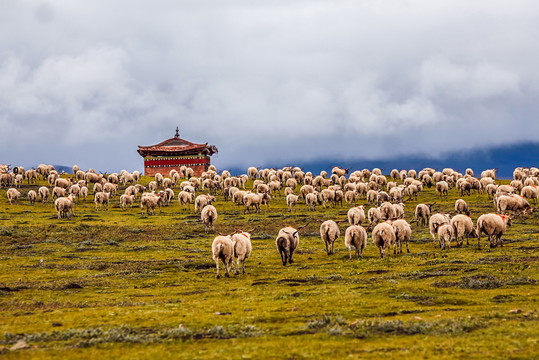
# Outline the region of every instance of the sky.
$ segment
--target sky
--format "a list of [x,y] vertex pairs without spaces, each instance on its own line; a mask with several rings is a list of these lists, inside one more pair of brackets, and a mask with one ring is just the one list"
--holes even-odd
[[229,167],[265,166],[321,159],[389,159],[401,156],[442,156],[447,153],[538,141],[539,127],[539,1],[379,0],[332,1],[326,0],[211,1],[61,0],[52,1],[0,0],[0,126],[3,135],[0,141],[0,162],[29,167],[42,163],[93,168],[100,171],[143,170],[143,161],[136,151],[138,145],[153,145],[173,136],[177,125],[183,138],[193,142],[215,144],[220,151],[211,160],[220,170]]

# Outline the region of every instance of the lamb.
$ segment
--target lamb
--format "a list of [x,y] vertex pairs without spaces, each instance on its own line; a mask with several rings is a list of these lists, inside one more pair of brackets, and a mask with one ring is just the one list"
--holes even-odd
[[252,248],[250,237],[250,232],[240,232],[232,235],[232,240],[234,247],[234,255],[237,260],[237,264],[235,274],[238,275],[239,273],[240,261],[242,265],[242,273],[245,274],[245,260],[250,257],[251,252]]
[[232,266],[234,259],[234,244],[230,235],[224,236],[221,235],[214,238],[212,245],[212,251],[213,259],[216,264],[217,274],[217,278],[220,278],[219,265],[219,259],[223,262],[225,269],[225,277],[230,277],[229,272]]
[[349,251],[349,259],[352,260],[352,245],[355,249],[358,260],[360,256],[363,257],[363,252],[367,244],[367,238],[368,238],[366,230],[362,226],[358,225],[351,225],[346,229],[344,242],[345,246]]
[[450,245],[451,239],[453,236],[453,227],[449,224],[446,224],[439,226],[437,232],[439,240],[440,248],[443,250],[451,247]]
[[193,200],[193,198],[194,194],[186,191],[181,191],[178,195],[178,201],[181,205],[183,210],[189,209],[189,205]]
[[[488,239],[490,243],[490,248],[496,247],[499,243],[503,248],[503,243],[502,239],[501,239],[507,228],[507,226],[511,226],[511,216],[507,216],[498,214],[491,214],[484,214],[479,217],[477,221],[477,229],[476,231],[478,239],[478,249],[481,249],[480,242],[480,237],[483,232],[488,235]],[[496,238],[497,243],[493,242]]]
[[299,244],[299,231],[294,228],[290,227],[283,227],[279,232],[276,239],[276,247],[281,257],[284,267],[287,263],[292,264],[293,262],[293,254],[295,250]]
[[327,220],[321,224],[320,231],[322,241],[324,241],[326,248],[327,254],[329,255],[334,253],[334,248],[333,250],[334,243],[339,236],[340,232],[338,226],[336,222],[332,220]]
[[429,230],[431,235],[433,239],[434,246],[436,249],[436,240],[435,235],[437,234],[438,230],[439,227],[445,224],[450,224],[450,218],[449,214],[442,214],[438,213],[431,216],[429,220]]
[[299,197],[299,196],[293,194],[289,194],[286,198],[287,204],[289,211],[293,211],[292,210],[293,207],[295,212],[295,207],[298,201]]
[[44,203],[47,201],[50,195],[49,189],[47,187],[43,186],[38,189],[38,193],[41,198],[41,202]]
[[[395,233],[396,240],[396,244],[399,249],[399,253],[403,254],[402,245],[404,243],[406,243],[407,253],[410,253],[408,244],[411,237],[412,230],[410,226],[407,221],[403,219],[399,219],[392,222],[391,225]],[[395,247],[394,245],[394,254],[396,254]]]
[[120,205],[122,209],[122,210],[126,210],[128,204],[132,209],[135,198],[135,195],[128,195],[124,194],[120,196]]
[[470,215],[470,211],[467,202],[462,199],[457,199],[455,203],[455,212],[459,214],[465,214],[468,216]]
[[[378,247],[382,259],[385,257],[386,249],[388,249],[389,249],[392,244],[395,244],[396,236],[392,226],[387,222],[378,223],[374,228],[372,232],[372,237],[374,245]],[[386,255],[390,256],[390,251],[388,250]]]
[[361,205],[362,206],[353,207],[348,210],[347,215],[348,220],[351,226],[352,225],[361,225],[365,220],[365,214],[363,206]]
[[419,224],[421,221],[421,226],[425,226],[429,221],[431,210],[431,209],[434,204],[419,204],[416,206],[415,213],[415,221]]
[[205,227],[205,232],[208,233],[210,229],[213,230],[214,224],[216,222],[218,214],[216,208],[212,205],[207,205],[202,209],[201,214],[201,220],[203,223]]
[[94,199],[96,210],[98,210],[98,205],[100,210],[102,210],[104,203],[106,207],[106,210],[108,210],[109,201],[110,197],[110,193],[102,192],[98,192],[94,194]]
[[55,202],[55,208],[57,211],[58,215],[58,219],[62,219],[60,218],[65,217],[75,216],[74,209],[74,200],[72,195],[68,196],[70,197],[59,197]]
[[[462,214],[458,214],[452,218],[450,223],[453,228],[453,234],[457,243],[459,247],[463,244],[464,237],[466,235],[467,245],[469,245],[468,237],[476,237],[476,230],[470,217]],[[462,239],[459,243],[459,241],[462,237]]]
[[9,188],[11,189],[8,189],[6,194],[10,205],[12,205],[12,202],[16,202],[16,201],[21,195],[21,194],[18,190],[14,188]]
[[152,214],[155,214],[155,207],[159,207],[160,210],[161,208],[161,204],[163,203],[165,195],[162,191],[157,194],[153,193],[154,192],[148,193],[143,193],[141,197],[141,215],[143,215],[143,211],[146,206],[147,211],[147,215],[149,215],[151,209]]

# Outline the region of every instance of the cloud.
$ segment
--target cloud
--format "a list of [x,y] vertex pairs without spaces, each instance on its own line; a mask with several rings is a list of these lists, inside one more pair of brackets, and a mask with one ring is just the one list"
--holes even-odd
[[539,126],[534,120],[539,114],[535,101],[539,94],[539,72],[533,59],[539,54],[532,40],[538,35],[539,25],[535,20],[539,5],[535,2],[478,1],[474,3],[384,0],[375,2],[277,1],[268,3],[204,1],[195,3],[170,1],[117,3],[23,2],[8,3],[0,17],[0,126],[12,135],[0,142],[0,152],[9,162],[32,165],[43,161],[113,170],[142,168],[135,146],[154,144],[172,136],[176,125],[187,140],[216,144],[220,152],[215,161],[222,168],[324,158],[386,158],[411,154],[439,155],[445,152],[533,140]]

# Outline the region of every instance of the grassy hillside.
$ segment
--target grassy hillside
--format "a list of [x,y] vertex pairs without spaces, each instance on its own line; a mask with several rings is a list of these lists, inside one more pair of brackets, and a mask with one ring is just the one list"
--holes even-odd
[[[349,260],[343,241],[347,223],[340,223],[341,235],[335,246],[336,254],[328,256],[318,234],[320,223],[327,219],[345,219],[348,206],[308,211],[302,202],[295,212],[287,212],[284,197],[277,197],[259,213],[243,214],[243,210],[218,196],[215,205],[219,213],[216,229],[224,233],[257,227],[252,234],[253,254],[247,261],[247,274],[216,279],[210,244],[216,234],[206,234],[193,207],[183,212],[177,201],[154,216],[140,215],[140,207],[121,211],[116,197],[107,211],[96,211],[92,200],[77,202],[74,218],[58,220],[52,203],[29,205],[26,196],[10,207],[3,188],[0,195],[0,355],[7,358],[92,358],[267,358],[289,359],[354,357],[359,358],[533,358],[539,356],[538,294],[539,216],[536,212],[526,219],[517,218],[504,237],[504,247],[491,249],[484,237],[481,250],[477,250],[477,239],[471,239],[470,244],[444,251],[434,247],[427,228],[412,224],[411,253],[381,259],[371,239],[362,259]],[[279,229],[285,225],[304,226],[294,264],[284,267],[275,248],[275,238]],[[447,198],[439,199],[433,189],[423,189],[419,202],[437,202],[433,211],[452,211],[458,194],[453,188]],[[480,214],[496,211],[485,195],[464,196],[470,206],[474,222]],[[405,218],[411,221],[417,201],[406,204]],[[10,351],[10,347],[23,341],[28,345],[26,349]],[[24,186],[23,194],[38,186]]]

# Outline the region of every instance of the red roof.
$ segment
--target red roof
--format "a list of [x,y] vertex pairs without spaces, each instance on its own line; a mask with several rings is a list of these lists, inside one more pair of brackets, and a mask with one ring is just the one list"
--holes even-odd
[[156,155],[196,155],[200,154],[207,155],[212,155],[218,151],[215,145],[208,145],[208,143],[200,144],[193,143],[181,138],[177,134],[173,137],[155,145],[145,146],[139,146],[138,152],[141,156]]

